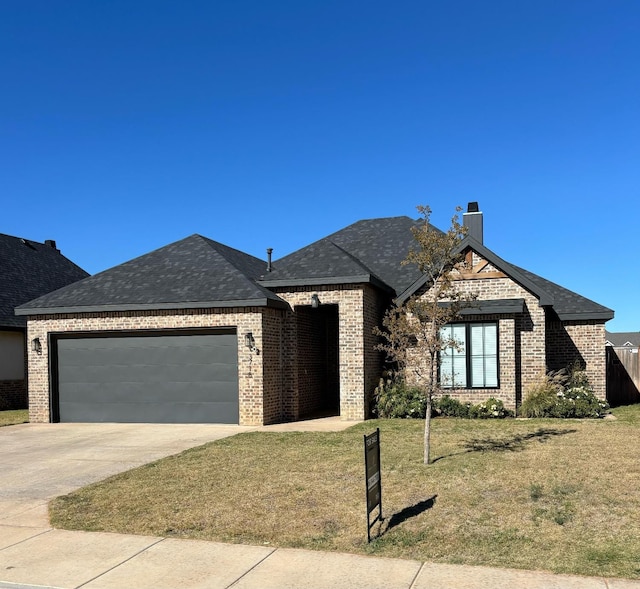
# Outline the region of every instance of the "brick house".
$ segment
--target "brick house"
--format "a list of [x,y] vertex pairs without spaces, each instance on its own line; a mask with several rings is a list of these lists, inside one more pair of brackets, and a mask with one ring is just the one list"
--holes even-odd
[[88,274],[61,254],[53,240],[41,243],[0,233],[0,410],[27,408],[26,351],[25,335],[27,322],[25,317],[17,317],[14,312],[15,307],[42,295],[88,276]]
[[[401,302],[426,287],[414,267],[400,265],[413,241],[411,229],[417,222],[405,216],[359,221],[273,263],[263,261],[197,234],[23,305],[16,312],[28,318],[28,339],[40,341],[41,353],[29,352],[30,420],[34,421],[221,422],[247,424],[264,424],[302,419],[312,415],[337,415],[351,420],[368,418],[383,360],[374,348],[376,341],[373,330],[394,298]],[[473,270],[460,281],[478,294],[478,304],[451,328],[469,335],[469,357],[456,358],[456,365],[467,367],[464,375],[456,368],[454,394],[473,401],[492,395],[514,408],[528,385],[542,370],[563,367],[576,359],[584,363],[599,396],[605,395],[604,323],[614,315],[609,309],[502,260],[482,244],[482,213],[471,211],[464,215],[469,232],[460,249],[473,261]],[[481,327],[483,352],[479,358],[475,344]],[[484,366],[480,383],[479,360]]]
[[[477,299],[461,313],[460,319],[451,325],[449,334],[462,343],[462,349],[448,354],[442,359],[441,374],[448,374],[443,381],[450,394],[462,401],[477,403],[491,396],[502,400],[507,408],[516,409],[530,385],[546,371],[566,368],[577,361],[586,371],[597,396],[605,400],[606,388],[605,322],[613,318],[612,310],[504,260],[483,245],[483,214],[477,210],[477,203],[471,203],[463,218],[467,233],[456,253],[464,255],[467,269],[455,278],[459,290],[475,294]],[[414,295],[420,295],[428,286],[421,278],[395,300],[400,304]]]

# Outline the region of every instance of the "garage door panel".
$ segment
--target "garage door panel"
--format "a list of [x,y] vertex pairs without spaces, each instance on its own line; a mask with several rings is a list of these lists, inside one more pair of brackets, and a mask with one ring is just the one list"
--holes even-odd
[[183,369],[186,365],[173,364],[164,366],[154,365],[136,365],[132,366],[122,365],[65,367],[59,371],[60,381],[69,384],[73,383],[90,385],[94,383],[101,384],[111,382],[113,375],[117,374],[117,382],[125,385],[129,383],[162,383],[171,381],[178,383],[221,382],[237,382],[237,367],[223,364],[213,363],[209,365],[188,365],[188,370]]
[[202,335],[171,335],[58,339],[58,384],[59,416],[61,421],[105,421],[175,423],[217,422],[224,423],[238,423],[238,390],[237,339],[234,333]]
[[168,382],[151,388],[142,383],[131,383],[125,386],[114,383],[106,384],[99,388],[80,383],[75,383],[65,388],[66,393],[60,401],[61,408],[71,403],[83,404],[117,404],[138,403],[157,404],[162,402],[171,403],[182,402],[199,403],[232,402],[237,404],[237,391],[231,382],[228,387],[220,386],[215,390],[215,401],[212,401],[211,387],[205,383],[191,383],[188,396],[180,396],[175,392],[182,387],[182,383],[172,383]]
[[[128,423],[149,423],[149,408],[147,403],[128,403],[123,405],[103,404],[96,404],[89,407],[83,403],[67,403],[64,407],[67,422]],[[208,405],[199,403],[196,409],[189,403],[177,403],[171,405],[165,404],[159,405],[153,413],[154,423],[237,423],[237,403],[214,404]]]
[[[222,361],[228,362],[237,359],[237,341],[235,335],[222,334],[215,336],[176,336],[99,338],[95,337],[59,340],[59,344],[66,351],[74,352],[68,357],[69,361],[75,364],[82,363],[98,354],[117,364],[127,363],[131,355],[143,350],[146,357],[152,359],[149,363],[153,363],[154,358],[162,363],[166,358],[165,352],[169,349],[174,357],[186,358],[195,357],[197,362],[198,354],[202,362],[207,359],[208,350],[216,350],[216,354],[221,354]],[[218,341],[211,342],[211,337],[216,337]]]

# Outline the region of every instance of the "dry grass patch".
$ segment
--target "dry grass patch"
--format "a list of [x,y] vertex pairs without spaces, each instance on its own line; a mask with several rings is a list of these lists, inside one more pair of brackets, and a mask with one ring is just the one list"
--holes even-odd
[[26,423],[29,421],[28,414],[28,410],[10,410],[0,411],[0,427],[3,426],[18,425],[16,424]]
[[[551,570],[556,572],[640,578],[640,495],[637,491],[640,469],[636,451],[640,443],[640,408],[622,409],[619,420],[510,420],[496,421],[441,419],[433,420],[433,466],[422,466],[422,421],[384,420],[364,423],[339,433],[247,433],[209,444],[134,470],[60,498],[51,503],[52,524],[59,527],[334,550],[455,563]],[[384,524],[381,536],[367,546],[362,436],[381,427]]]

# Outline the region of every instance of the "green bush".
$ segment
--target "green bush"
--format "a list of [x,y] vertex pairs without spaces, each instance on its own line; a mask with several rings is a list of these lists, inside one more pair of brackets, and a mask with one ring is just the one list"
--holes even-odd
[[505,418],[513,415],[512,412],[506,409],[502,401],[491,397],[483,402],[476,405],[472,405],[470,408],[470,417],[483,419],[492,418]]
[[418,387],[408,385],[402,380],[389,378],[387,379],[381,379],[379,384],[375,391],[375,413],[382,418],[424,418],[426,414],[426,397],[423,391]]
[[437,399],[434,400],[433,405],[434,411],[439,415],[450,417],[469,418],[470,408],[470,403],[462,403],[456,399],[453,398],[449,395],[445,395]]
[[590,384],[586,372],[576,364],[567,371],[556,371],[545,375],[534,385],[527,392],[520,409],[520,414],[525,417],[582,418],[599,418],[604,416],[609,409],[609,405],[596,397]]
[[[426,395],[419,387],[407,385],[402,379],[390,377],[381,379],[375,390],[375,404],[374,413],[381,418],[424,418],[426,414]],[[445,395],[439,398],[434,398],[432,405],[432,415],[463,418],[502,418],[509,417],[514,414],[505,408],[503,402],[492,397],[479,404],[463,403],[449,395]]]
[[464,403],[447,395],[445,395],[434,401],[433,406],[434,412],[441,416],[464,418],[505,418],[513,415],[513,413],[505,408],[502,401],[492,397],[481,403],[474,405],[468,402]]

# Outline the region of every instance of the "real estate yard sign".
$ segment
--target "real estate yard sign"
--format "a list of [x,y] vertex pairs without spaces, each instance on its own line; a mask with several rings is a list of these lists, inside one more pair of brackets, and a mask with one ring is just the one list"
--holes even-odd
[[[380,466],[380,431],[378,427],[375,433],[364,436],[365,471],[367,510],[367,528],[368,542],[371,542],[371,527],[378,521],[382,521],[381,485]],[[377,509],[378,511],[377,515],[371,520],[371,513]]]

